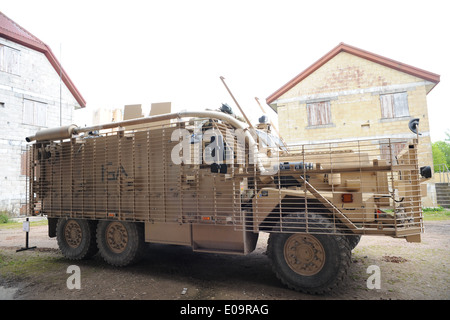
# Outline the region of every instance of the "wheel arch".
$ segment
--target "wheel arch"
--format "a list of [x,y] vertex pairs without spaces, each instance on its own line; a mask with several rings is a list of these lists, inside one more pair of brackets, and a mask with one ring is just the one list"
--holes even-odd
[[[280,223],[281,219],[293,214],[306,211],[306,208],[315,214],[319,214],[323,216],[331,216],[331,212],[318,200],[314,198],[309,198],[305,201],[306,198],[299,195],[298,196],[292,195],[286,195],[271,210],[257,226],[255,226],[259,231],[263,231],[268,232],[273,231],[276,226]],[[258,215],[258,221],[260,221],[260,215]]]

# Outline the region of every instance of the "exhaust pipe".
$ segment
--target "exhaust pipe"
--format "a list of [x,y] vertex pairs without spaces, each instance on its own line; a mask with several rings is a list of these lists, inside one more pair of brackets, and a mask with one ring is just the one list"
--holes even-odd
[[27,142],[38,141],[44,141],[59,140],[64,139],[71,138],[74,131],[77,127],[77,126],[73,124],[68,126],[67,126],[48,129],[41,130],[39,131],[33,136],[26,137],[25,139]]

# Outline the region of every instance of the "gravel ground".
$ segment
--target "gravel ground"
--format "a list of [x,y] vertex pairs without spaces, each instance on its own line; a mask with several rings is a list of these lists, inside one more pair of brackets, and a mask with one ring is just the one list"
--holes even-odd
[[[124,268],[117,268],[107,265],[98,255],[87,261],[67,261],[59,252],[56,239],[47,237],[47,226],[31,226],[29,245],[38,247],[32,250],[15,252],[25,245],[25,234],[21,228],[7,229],[0,226],[0,299],[31,300],[173,300],[357,300],[382,300],[386,299],[403,300],[450,300],[450,220],[426,222],[421,243],[408,243],[404,240],[385,237],[363,236],[360,243],[352,252],[352,263],[347,277],[337,291],[325,296],[313,296],[292,291],[283,286],[272,272],[266,254],[267,234],[261,234],[256,250],[247,256],[243,256],[197,253],[186,247],[169,245],[149,244],[145,258],[140,264]],[[68,268],[73,265],[79,266],[81,283],[80,289],[69,289],[67,285],[69,277]],[[371,266],[377,266],[380,271],[380,289],[369,289],[367,285]]]

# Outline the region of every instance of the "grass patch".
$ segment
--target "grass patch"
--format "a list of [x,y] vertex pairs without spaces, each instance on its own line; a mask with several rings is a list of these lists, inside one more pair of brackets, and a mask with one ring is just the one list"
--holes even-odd
[[445,208],[441,207],[436,207],[438,208],[423,208],[423,212],[424,220],[427,221],[446,220],[450,219],[450,209]]
[[[10,219],[7,223],[0,223],[0,229],[18,229],[22,228],[23,224],[23,222],[16,222]],[[34,221],[30,221],[30,226],[37,226],[48,225],[48,220],[46,219],[41,219],[43,220]]]
[[60,257],[54,257],[47,253],[39,252],[33,252],[33,254],[17,253],[4,250],[0,250],[0,277],[10,277],[21,278],[29,276],[37,276],[50,273],[61,268],[58,262],[63,261]]

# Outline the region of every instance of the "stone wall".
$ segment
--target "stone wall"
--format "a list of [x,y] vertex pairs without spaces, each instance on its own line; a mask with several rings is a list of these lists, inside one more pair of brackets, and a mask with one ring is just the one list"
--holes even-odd
[[[430,82],[345,52],[341,52],[287,92],[277,99],[276,103],[278,112],[280,134],[288,144],[301,144],[318,142],[341,141],[352,139],[404,138],[416,137],[407,127],[411,118],[420,118],[419,130],[421,133],[419,147],[419,166],[433,165],[426,96]],[[383,118],[381,108],[380,94],[406,93],[409,116],[389,118]],[[329,100],[331,123],[312,126],[308,123],[307,104]],[[428,207],[434,205],[430,199],[424,199]]]
[[[32,135],[38,130],[72,123],[73,113],[74,108],[79,108],[78,104],[65,85],[60,82],[59,74],[52,66],[44,54],[0,37],[0,45],[4,45],[19,51],[19,70],[17,74],[0,71],[0,211],[6,211],[12,215],[21,215],[21,207],[26,201],[26,177],[22,169],[22,155],[26,149],[25,137]],[[33,123],[24,123],[24,101],[31,101],[46,107],[45,126],[37,125]]]

